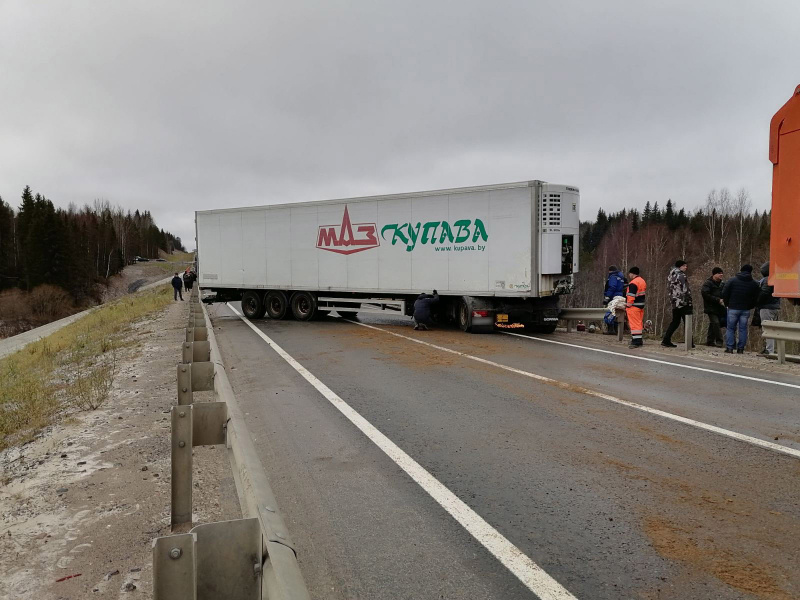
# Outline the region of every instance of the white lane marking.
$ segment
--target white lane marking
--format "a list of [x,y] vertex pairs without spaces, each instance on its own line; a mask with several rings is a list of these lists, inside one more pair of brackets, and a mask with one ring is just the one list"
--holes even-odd
[[512,367],[445,347],[434,344],[377,327],[354,321],[348,322],[378,331],[459,356],[540,381],[567,390],[599,398],[679,422],[708,431],[797,458],[800,458],[800,451],[783,445],[774,443],[691,419],[592,390]]
[[542,600],[578,600],[520,550],[490,525],[479,515],[351,407],[342,399],[228,303],[228,307],[281,357],[313,386],[402,469],[479,542],[488,550],[530,590]]
[[618,356],[673,366],[710,373],[747,380],[798,389],[800,389],[800,384],[795,384],[778,381],[722,371],[658,359],[629,354],[564,342],[505,331],[500,332],[512,336],[538,341],[571,347]]

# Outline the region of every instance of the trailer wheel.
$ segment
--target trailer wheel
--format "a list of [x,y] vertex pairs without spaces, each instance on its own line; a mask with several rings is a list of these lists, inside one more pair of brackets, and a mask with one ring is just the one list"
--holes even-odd
[[303,291],[297,292],[291,297],[290,304],[292,312],[295,318],[300,321],[308,321],[314,318],[314,317],[317,312],[317,301],[313,294]]
[[251,291],[247,291],[242,295],[241,304],[244,315],[249,319],[259,319],[264,316],[266,309],[261,293]]
[[547,323],[541,324],[530,327],[530,331],[537,333],[550,334],[554,333],[557,327],[557,322],[549,322]]
[[457,314],[456,316],[458,325],[461,330],[465,332],[470,332],[472,328],[471,310],[466,301],[462,299],[457,306]]
[[286,316],[289,309],[289,303],[286,294],[282,291],[270,291],[266,296],[265,300],[266,314],[273,319],[284,319]]

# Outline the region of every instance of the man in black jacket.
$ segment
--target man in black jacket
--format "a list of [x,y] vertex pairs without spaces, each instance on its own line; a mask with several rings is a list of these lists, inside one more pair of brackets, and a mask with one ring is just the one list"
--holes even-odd
[[428,330],[428,325],[432,324],[431,315],[433,305],[439,302],[439,298],[437,290],[433,290],[433,295],[422,293],[419,295],[414,304],[414,310],[413,317],[415,324],[414,330]]
[[701,290],[704,306],[704,313],[708,315],[709,323],[706,344],[708,346],[722,347],[723,341],[721,331],[721,327],[726,325],[726,317],[727,311],[721,296],[723,287],[722,280],[724,276],[722,268],[715,266],[712,270],[712,275],[704,283]]
[[[732,353],[735,345],[737,349],[737,353],[742,354],[747,341],[748,327],[750,312],[756,305],[761,286],[752,277],[752,265],[744,264],[737,275],[729,279],[725,284],[722,291],[722,297],[728,310],[726,337],[726,353]],[[737,328],[739,334],[738,345],[736,341],[736,332]]]
[[181,301],[183,301],[182,294],[182,290],[183,284],[177,272],[175,272],[171,282],[174,292],[174,300],[177,301],[179,295]]

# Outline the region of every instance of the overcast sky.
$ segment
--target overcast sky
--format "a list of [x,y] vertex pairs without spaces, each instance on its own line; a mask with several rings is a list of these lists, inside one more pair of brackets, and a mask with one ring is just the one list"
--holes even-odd
[[711,187],[749,188],[756,209],[770,206],[771,167],[767,157],[769,120],[800,83],[800,1],[514,1],[322,1],[315,2],[0,0],[0,196],[16,207],[25,184],[63,206],[102,198],[125,207],[152,210],[158,223],[194,246],[193,210],[399,192],[536,179],[580,186],[583,219],[593,218],[599,208],[615,210],[671,198],[688,209],[700,205]]

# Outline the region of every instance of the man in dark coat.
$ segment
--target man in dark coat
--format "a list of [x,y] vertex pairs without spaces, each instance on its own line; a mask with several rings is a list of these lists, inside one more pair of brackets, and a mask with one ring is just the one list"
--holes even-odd
[[[774,290],[774,286],[768,285],[769,267],[769,262],[762,264],[761,271],[763,278],[760,283],[760,292],[758,298],[757,304],[761,321],[778,320],[781,306],[780,299],[773,296]],[[767,355],[775,353],[775,340],[771,339],[765,338],[765,348],[761,353]]]
[[706,344],[707,346],[722,347],[723,341],[721,327],[726,325],[727,310],[722,299],[722,291],[723,287],[722,280],[724,276],[722,268],[715,266],[712,270],[712,275],[704,283],[701,290],[704,306],[704,313],[708,315],[709,323]]
[[174,300],[177,301],[179,296],[181,301],[183,301],[182,292],[183,283],[177,272],[175,272],[171,282],[174,292]]
[[187,292],[192,290],[193,285],[195,278],[194,272],[189,268],[187,268],[183,275],[183,281]]
[[431,314],[433,305],[439,302],[439,298],[437,290],[433,290],[433,295],[422,293],[419,295],[414,304],[414,310],[413,317],[415,324],[414,330],[429,330],[428,325],[432,325]]
[[[722,297],[728,309],[726,336],[726,353],[732,353],[735,345],[738,354],[742,354],[747,341],[748,329],[748,323],[751,311],[756,305],[760,289],[759,284],[752,277],[753,266],[745,263],[737,275],[729,279],[725,284],[722,291]],[[739,334],[738,345],[736,339],[736,334],[737,328]]]

